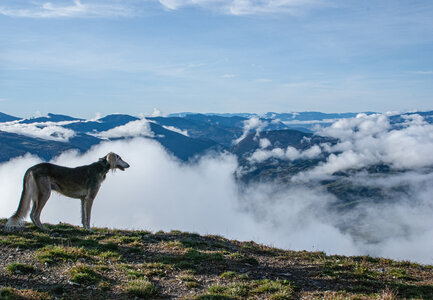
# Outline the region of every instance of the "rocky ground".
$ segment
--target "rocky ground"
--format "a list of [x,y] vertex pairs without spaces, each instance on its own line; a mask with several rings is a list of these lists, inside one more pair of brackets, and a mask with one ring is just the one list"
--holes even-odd
[[22,232],[4,232],[5,219],[0,221],[0,299],[129,299],[133,298],[158,299],[433,299],[433,267],[366,256],[358,257],[328,256],[321,252],[289,251],[268,247],[251,242],[232,241],[218,236],[202,236],[192,233],[176,232],[158,232],[114,230],[96,227],[92,233],[77,227],[65,224],[47,225],[47,231],[42,232],[29,223]]

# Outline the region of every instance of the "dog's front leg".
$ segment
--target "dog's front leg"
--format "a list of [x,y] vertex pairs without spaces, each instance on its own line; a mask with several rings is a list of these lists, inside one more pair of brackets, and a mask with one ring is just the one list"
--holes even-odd
[[82,199],[82,224],[84,229],[91,231],[90,224],[91,210],[94,198],[90,197],[87,197]]
[[90,231],[91,231],[90,224],[91,215],[91,211],[94,199],[95,198],[98,191],[99,190],[95,190],[90,192],[87,196],[82,199],[82,223],[84,228]]
[[86,203],[86,197],[82,197],[84,198],[81,198],[81,219],[83,228],[86,228],[86,212],[85,205],[86,207],[85,201]]

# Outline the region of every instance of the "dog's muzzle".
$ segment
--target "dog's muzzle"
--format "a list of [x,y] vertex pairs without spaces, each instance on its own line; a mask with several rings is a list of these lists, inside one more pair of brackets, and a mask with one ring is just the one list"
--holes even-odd
[[125,162],[123,165],[118,165],[118,168],[123,171],[127,168],[131,167],[130,166],[129,164]]

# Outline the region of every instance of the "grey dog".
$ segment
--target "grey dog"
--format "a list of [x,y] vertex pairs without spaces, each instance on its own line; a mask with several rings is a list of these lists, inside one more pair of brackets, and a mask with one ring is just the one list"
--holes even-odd
[[129,168],[129,164],[122,160],[120,156],[111,152],[96,162],[91,164],[74,168],[70,168],[48,163],[40,163],[29,168],[26,172],[23,181],[23,189],[19,205],[17,210],[9,219],[5,227],[6,230],[13,230],[21,228],[24,224],[23,220],[26,216],[30,208],[30,201],[34,202],[30,216],[34,225],[43,230],[44,228],[40,220],[40,215],[42,210],[49,198],[52,190],[56,191],[68,197],[81,199],[82,224],[85,229],[90,230],[90,220],[92,204],[107,173],[111,170],[119,169],[123,171],[127,168]]

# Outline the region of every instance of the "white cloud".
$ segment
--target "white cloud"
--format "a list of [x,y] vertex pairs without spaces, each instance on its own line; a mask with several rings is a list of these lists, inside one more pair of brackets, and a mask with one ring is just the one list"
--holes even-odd
[[87,3],[83,3],[79,0],[75,0],[71,1],[62,1],[60,5],[57,1],[54,5],[52,2],[34,3],[32,7],[18,8],[9,8],[4,6],[0,6],[0,14],[12,17],[35,18],[52,18],[75,17],[101,17],[124,16],[129,16],[133,13],[130,9],[122,5],[111,3],[108,4],[99,2]]
[[158,0],[167,10],[175,10],[184,7],[195,6],[232,15],[247,15],[272,14],[276,13],[297,15],[308,9],[324,5],[324,1],[306,0],[264,0],[260,1],[248,0]]
[[162,112],[162,111],[157,108],[153,108],[153,113],[152,111],[151,117],[161,117],[165,116]]
[[149,123],[150,122],[145,119],[133,121],[127,123],[127,124],[116,127],[109,130],[97,133],[88,133],[97,137],[106,139],[113,138],[136,137],[140,136],[149,137],[153,137],[154,135],[150,128]]
[[0,130],[3,131],[38,138],[49,140],[64,142],[68,142],[70,138],[75,137],[75,131],[61,127],[60,125],[62,125],[75,122],[75,121],[62,122],[54,123],[56,122],[33,123],[29,124],[19,123],[19,121],[14,121],[10,122],[0,123]]
[[187,130],[182,130],[173,126],[167,126],[163,125],[162,127],[166,129],[183,135],[188,137],[189,135]]
[[258,117],[252,117],[245,121],[244,122],[243,133],[239,138],[234,141],[234,144],[237,144],[247,136],[250,132],[255,130],[257,135],[261,130],[269,124],[265,121],[261,121]]
[[433,71],[432,70],[424,71],[418,70],[420,71],[414,71],[410,72],[413,74],[420,75],[433,75]]
[[280,148],[276,148],[269,150],[261,149],[257,149],[248,159],[249,161],[254,162],[262,162],[266,160],[271,158],[275,158],[285,160],[308,159],[316,158],[322,154],[322,149],[317,145],[315,145],[303,151],[300,151],[295,148],[290,146],[285,149]]
[[[319,187],[297,183],[291,186],[282,186],[275,184],[254,184],[240,189],[233,177],[233,173],[238,167],[235,157],[228,155],[204,157],[195,164],[184,164],[169,155],[157,142],[147,139],[138,138],[125,141],[105,142],[96,146],[82,156],[73,151],[65,153],[54,159],[54,163],[72,167],[91,163],[111,151],[118,153],[132,166],[124,172],[109,173],[93,205],[92,226],[149,230],[153,231],[174,229],[205,234],[218,234],[241,240],[253,240],[257,242],[293,250],[323,250],[330,254],[361,255],[368,254],[400,259],[408,259],[424,263],[432,263],[433,242],[433,207],[431,200],[433,174],[411,173],[387,178],[381,177],[381,182],[373,178],[364,179],[381,186],[398,186],[404,183],[412,187],[410,195],[396,197],[394,203],[380,204],[371,204],[349,213],[329,211],[329,204],[335,201],[335,197]],[[22,177],[26,169],[40,160],[32,156],[25,156],[0,165],[0,187],[2,194],[0,205],[0,217],[9,217],[17,208],[22,186]],[[53,193],[42,214],[41,221],[50,223],[65,222],[80,225],[80,202]],[[355,238],[341,230],[337,224],[341,222],[356,224],[356,229],[365,235]]]
[[[218,234],[241,240],[255,240],[266,244],[293,249],[321,249],[331,253],[358,253],[350,237],[322,219],[320,210],[333,197],[312,189],[306,190],[298,188],[283,190],[275,186],[259,185],[240,192],[232,173],[237,169],[236,157],[229,155],[225,155],[204,157],[195,164],[184,164],[170,156],[157,142],[147,139],[138,138],[126,141],[105,142],[96,146],[82,157],[73,151],[65,153],[53,160],[54,163],[72,167],[91,163],[113,150],[132,166],[124,172],[108,174],[94,203],[92,214],[92,226],[143,229],[155,231],[173,229],[204,234]],[[32,157],[27,157],[0,165],[0,185],[3,197],[0,206],[1,217],[9,217],[17,207],[21,190],[22,178],[26,168],[38,161]],[[65,222],[80,225],[80,201],[75,201],[54,193],[42,212],[41,221],[50,223]]]
[[261,138],[259,142],[259,145],[261,149],[265,149],[271,146],[271,141],[270,143],[269,139],[265,138]]
[[230,78],[234,78],[237,76],[234,74],[225,74],[220,77],[224,78],[228,78],[226,79]]
[[270,79],[265,78],[262,78],[254,80],[254,82],[263,83],[268,83],[273,81]]
[[318,132],[320,135],[329,136],[341,140],[336,145],[324,147],[328,152],[334,152],[328,157],[327,161],[310,172],[317,174],[331,174],[338,171],[350,169],[357,169],[376,164],[385,163],[396,169],[413,169],[433,166],[433,156],[428,153],[433,153],[433,125],[426,123],[420,115],[413,115],[405,116],[406,120],[402,128],[392,128],[389,121],[389,117],[385,114],[377,114],[368,116],[364,114],[359,114],[356,118],[346,119],[342,119],[334,123],[329,127],[323,128]]

